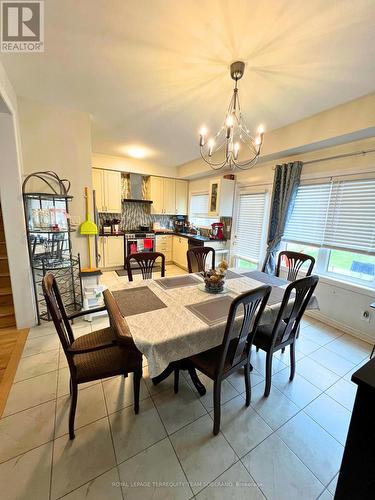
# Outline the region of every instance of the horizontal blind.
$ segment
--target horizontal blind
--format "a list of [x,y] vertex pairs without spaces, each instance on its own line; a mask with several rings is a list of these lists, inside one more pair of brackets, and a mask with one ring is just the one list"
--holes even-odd
[[375,253],[375,179],[370,179],[366,180],[346,180],[333,183],[331,198],[327,215],[327,219],[324,237],[323,245],[327,247],[360,252]]
[[283,239],[287,241],[322,246],[325,231],[327,214],[331,195],[331,181],[326,183],[306,185],[299,186],[293,211],[285,229],[284,235]]
[[239,201],[238,215],[236,227],[235,250],[236,257],[243,257],[259,261],[261,246],[265,204],[265,193],[248,194],[240,194]]
[[195,216],[206,216],[207,218],[208,212],[208,193],[206,194],[192,194],[190,201],[190,215]]

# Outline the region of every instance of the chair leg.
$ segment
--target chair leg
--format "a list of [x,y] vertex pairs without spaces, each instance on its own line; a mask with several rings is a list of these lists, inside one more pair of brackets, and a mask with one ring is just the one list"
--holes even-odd
[[139,414],[139,406],[140,386],[141,374],[137,371],[136,370],[133,374],[133,382],[134,402],[134,410],[135,414]]
[[281,349],[281,351],[284,355],[285,350],[285,347]]
[[214,421],[213,434],[216,435],[218,434],[220,429],[221,411],[221,381],[215,379],[214,384]]
[[290,358],[291,368],[289,380],[291,381],[294,379],[295,371],[295,342],[292,342],[290,345]]
[[246,390],[246,404],[247,408],[250,404],[251,400],[251,391],[250,372],[250,363],[247,363],[244,367],[245,386]]
[[70,394],[71,396],[72,394],[72,379],[70,378],[69,386]]
[[180,372],[179,368],[175,368],[174,371],[174,393],[177,394],[179,390],[179,376]]
[[267,397],[269,396],[271,387],[272,369],[272,363],[273,351],[268,351],[266,357],[266,379],[264,396]]
[[256,352],[259,352],[259,347],[256,347]]
[[75,438],[74,427],[76,409],[77,403],[78,389],[78,385],[74,382],[72,380],[71,385],[71,403],[69,417],[69,436],[72,441]]

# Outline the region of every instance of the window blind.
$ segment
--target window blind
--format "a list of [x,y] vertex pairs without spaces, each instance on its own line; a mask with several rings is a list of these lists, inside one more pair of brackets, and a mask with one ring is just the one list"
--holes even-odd
[[252,260],[258,263],[260,256],[265,206],[265,193],[245,193],[239,195],[239,202],[238,213],[235,236],[235,244],[234,248],[236,257],[244,257]]
[[208,193],[206,194],[192,194],[190,201],[190,215],[195,216],[203,216],[207,217],[208,213],[208,200],[209,196]]
[[287,225],[283,239],[287,241],[352,251],[368,253],[375,253],[375,178],[365,180],[348,180],[327,182],[323,184],[301,185],[298,189],[295,205]]

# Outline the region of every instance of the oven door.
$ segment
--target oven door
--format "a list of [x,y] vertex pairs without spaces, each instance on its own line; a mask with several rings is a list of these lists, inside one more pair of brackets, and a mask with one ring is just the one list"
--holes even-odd
[[[155,247],[155,239],[151,238],[134,238],[126,240],[125,248],[125,252],[126,258],[131,254],[145,252],[153,252]],[[138,264],[133,260],[131,262],[131,267],[135,269],[135,268],[139,268]]]

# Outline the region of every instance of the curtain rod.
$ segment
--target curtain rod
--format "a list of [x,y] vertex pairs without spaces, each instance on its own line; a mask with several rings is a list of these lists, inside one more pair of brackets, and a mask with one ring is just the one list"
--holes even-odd
[[304,161],[303,162],[304,165],[316,163],[324,161],[328,161],[332,160],[337,159],[354,156],[359,155],[364,155],[366,154],[375,152],[375,149],[371,149],[367,150],[363,150],[350,153],[336,155],[334,156],[330,156],[317,159],[310,160]]

